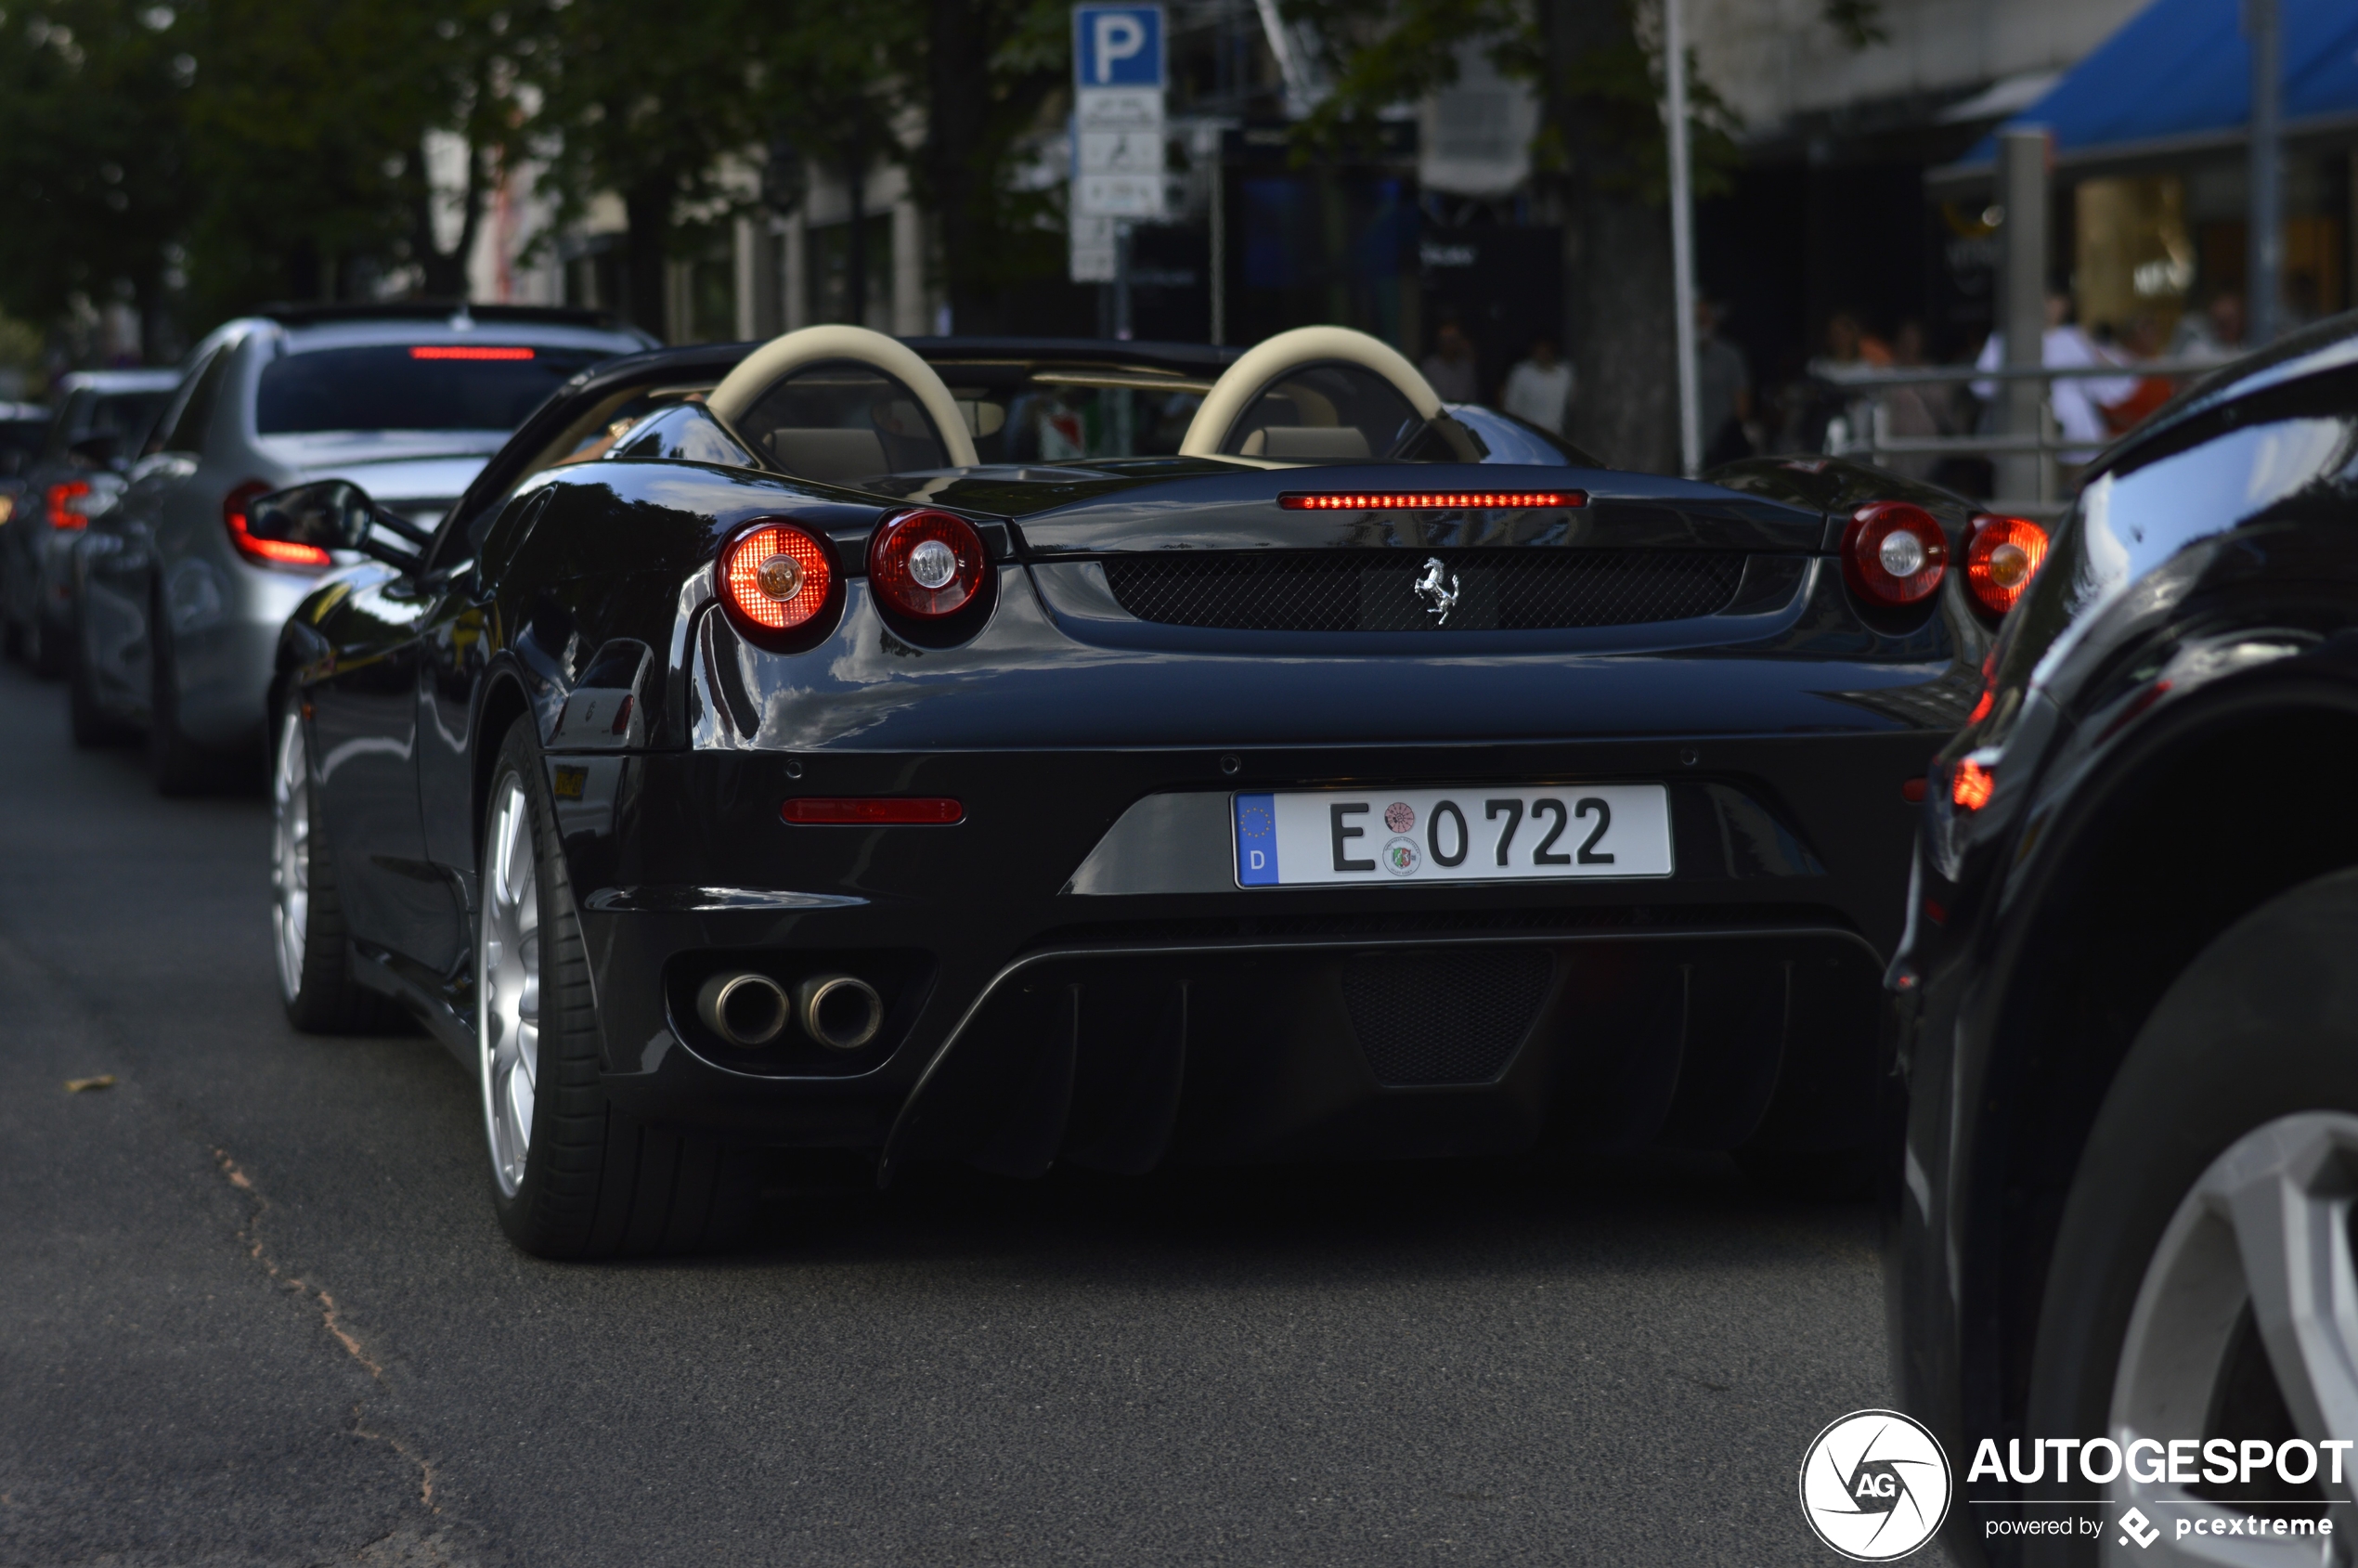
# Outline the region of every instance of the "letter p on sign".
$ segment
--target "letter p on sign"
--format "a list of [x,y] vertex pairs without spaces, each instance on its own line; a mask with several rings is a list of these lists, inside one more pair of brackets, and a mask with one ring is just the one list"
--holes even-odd
[[1100,87],[1160,88],[1164,84],[1162,14],[1160,5],[1075,6],[1076,85],[1086,88]]

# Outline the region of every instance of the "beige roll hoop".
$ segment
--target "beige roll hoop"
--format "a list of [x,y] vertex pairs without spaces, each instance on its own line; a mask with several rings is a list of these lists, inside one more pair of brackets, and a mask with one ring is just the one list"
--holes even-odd
[[[1323,365],[1349,366],[1379,377],[1403,396],[1419,416],[1429,422],[1444,416],[1443,401],[1422,374],[1398,351],[1368,334],[1337,326],[1298,328],[1264,340],[1231,365],[1214,384],[1195,415],[1179,448],[1183,455],[1210,458],[1224,456],[1230,434],[1265,393],[1293,374]],[[1342,460],[1371,456],[1350,426],[1308,426],[1288,429],[1285,439],[1299,450],[1246,448],[1241,455],[1273,460]]]
[[[894,338],[866,328],[840,324],[808,327],[781,336],[759,347],[737,365],[706,397],[707,408],[727,426],[747,434],[790,472],[828,481],[885,471],[881,446],[868,431],[823,425],[751,432],[747,418],[773,390],[797,373],[823,363],[852,363],[898,381],[917,400],[943,447],[948,467],[971,467],[978,460],[965,418],[941,377],[920,356]],[[871,444],[879,461],[863,468]]]

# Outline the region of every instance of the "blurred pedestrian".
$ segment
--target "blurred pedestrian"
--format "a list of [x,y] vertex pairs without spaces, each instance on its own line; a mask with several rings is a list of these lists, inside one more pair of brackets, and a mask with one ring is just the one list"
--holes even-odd
[[[2165,377],[2146,376],[2137,379],[2128,397],[2101,405],[2101,409],[2109,429],[2116,434],[2124,433],[2152,414],[2174,395],[2174,383]],[[2140,311],[2132,316],[2120,340],[2119,354],[2130,364],[2159,357],[2166,341],[2158,319],[2151,311]]]
[[1500,402],[1505,411],[1561,437],[1568,428],[1570,405],[1576,390],[1576,374],[1573,366],[1559,356],[1556,342],[1547,333],[1534,336],[1527,356],[1510,369],[1501,392]]
[[[2087,463],[2111,434],[2098,408],[2128,398],[2135,390],[2135,378],[2056,378],[2048,383],[2047,403],[2068,447],[2057,456],[2066,463]],[[2059,290],[2050,290],[2046,302],[2047,326],[2042,337],[2041,364],[2047,369],[2081,369],[2113,363],[2071,319],[2071,298]],[[1988,372],[2005,362],[2004,332],[1996,330],[1987,341],[1975,368]],[[1972,382],[1974,394],[1987,401],[1997,400],[1999,384],[1994,379]]]
[[1473,346],[1455,317],[1444,317],[1435,333],[1433,350],[1424,359],[1419,369],[1444,403],[1473,403],[1479,400],[1478,363]]
[[2240,294],[2233,291],[2220,291],[2209,300],[2202,310],[2183,316],[2170,343],[2170,357],[2224,362],[2240,355],[2245,351],[2245,305]]
[[[1928,386],[1904,385],[1886,388],[1879,397],[1883,419],[1883,434],[1898,440],[1918,440],[1950,434],[1938,402]],[[1911,319],[1902,321],[1893,337],[1892,355],[1896,369],[1921,369],[1926,364],[1924,335],[1921,323]],[[1885,458],[1882,464],[1887,471],[1912,479],[1930,480],[1943,459],[1939,453],[1898,453]]]
[[1823,351],[1808,362],[1807,374],[1823,380],[1837,382],[1853,380],[1889,367],[1892,358],[1888,347],[1866,332],[1857,314],[1846,309],[1833,312],[1827,320]]
[[1709,467],[1752,455],[1756,447],[1750,432],[1753,410],[1750,368],[1742,349],[1718,333],[1722,309],[1717,302],[1701,296],[1696,300],[1696,374],[1704,466]]

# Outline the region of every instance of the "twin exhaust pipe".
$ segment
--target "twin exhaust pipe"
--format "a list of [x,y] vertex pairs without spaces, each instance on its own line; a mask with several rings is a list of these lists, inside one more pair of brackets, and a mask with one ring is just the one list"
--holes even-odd
[[749,1049],[771,1044],[794,1020],[808,1038],[827,1048],[849,1052],[864,1046],[877,1035],[884,1018],[883,999],[873,986],[855,977],[838,974],[812,977],[798,984],[792,994],[769,976],[746,970],[715,974],[698,991],[697,1015],[707,1027],[732,1045]]

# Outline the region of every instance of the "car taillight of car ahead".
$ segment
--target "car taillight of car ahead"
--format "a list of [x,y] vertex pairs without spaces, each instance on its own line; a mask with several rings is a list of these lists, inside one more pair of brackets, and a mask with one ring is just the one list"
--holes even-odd
[[827,604],[834,583],[834,567],[824,544],[803,529],[787,523],[769,521],[745,529],[729,543],[722,553],[719,577],[723,601],[743,627],[758,635],[798,630],[817,616]]
[[222,505],[223,522],[230,541],[242,557],[258,564],[321,569],[332,564],[331,552],[318,546],[253,537],[249,530],[248,509],[253,501],[277,487],[257,478],[239,485],[225,496]]
[[866,555],[871,590],[891,609],[923,620],[936,620],[954,614],[974,601],[983,583],[987,559],[982,538],[970,523],[949,512],[919,510],[888,518],[873,532]]
[[2030,520],[1982,513],[1974,518],[1965,560],[1966,583],[1976,601],[1999,615],[2010,610],[2027,590],[2048,554],[2049,538],[2045,529]]
[[87,481],[76,479],[56,483],[48,486],[45,496],[45,514],[48,525],[54,530],[77,530],[86,527],[88,518],[84,510],[74,504],[89,496],[92,487]]
[[1924,509],[1907,502],[1875,502],[1859,508],[1846,530],[1842,550],[1843,570],[1853,591],[1874,604],[1898,607],[1919,603],[1937,590],[1948,565],[1948,541],[1937,521]]

